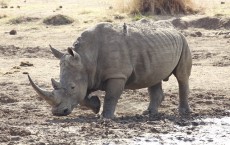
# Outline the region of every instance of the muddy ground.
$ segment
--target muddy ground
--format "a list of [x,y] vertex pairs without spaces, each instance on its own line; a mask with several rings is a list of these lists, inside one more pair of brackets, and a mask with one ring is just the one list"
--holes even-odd
[[[51,85],[50,78],[58,79],[59,69],[59,62],[51,53],[48,46],[51,43],[63,51],[74,42],[77,37],[88,24],[81,27],[77,24],[65,26],[47,26],[35,23],[37,26],[29,26],[23,27],[23,24],[18,26],[7,24],[0,28],[1,37],[0,44],[0,144],[32,144],[36,145],[51,144],[129,144],[130,140],[134,141],[146,134],[153,138],[157,138],[159,144],[164,144],[164,140],[160,138],[159,134],[167,134],[180,131],[173,125],[182,126],[188,126],[185,134],[198,134],[197,129],[201,128],[205,124],[196,119],[230,117],[230,90],[229,86],[230,82],[230,32],[228,23],[223,23],[227,26],[214,23],[219,26],[209,28],[211,23],[215,22],[205,19],[199,25],[195,25],[195,21],[191,22],[186,21],[186,28],[180,27],[181,23],[175,25],[186,37],[192,52],[193,62],[193,67],[190,82],[191,94],[189,98],[189,103],[193,111],[192,115],[180,117],[177,111],[178,103],[178,86],[174,77],[172,75],[169,81],[163,83],[165,95],[165,99],[160,107],[160,113],[158,116],[150,117],[141,113],[147,108],[149,102],[147,90],[145,89],[131,91],[126,89],[120,98],[116,111],[117,117],[113,120],[102,120],[90,110],[85,110],[75,109],[69,116],[63,117],[56,117],[51,114],[50,107],[44,100],[40,99],[30,85],[27,76],[28,72],[39,86],[47,89],[51,89]],[[13,28],[16,28],[20,32],[16,35],[10,35],[5,32]],[[179,138],[177,139],[192,144],[194,140],[199,140],[199,137],[189,141],[185,138]],[[103,102],[104,92],[94,92],[101,97],[100,98]],[[229,16],[224,16],[224,20],[228,21]],[[190,15],[182,19],[185,20],[190,19]],[[146,138],[145,143],[150,142]],[[223,19],[216,16],[217,19]],[[207,141],[212,143],[212,140]]]

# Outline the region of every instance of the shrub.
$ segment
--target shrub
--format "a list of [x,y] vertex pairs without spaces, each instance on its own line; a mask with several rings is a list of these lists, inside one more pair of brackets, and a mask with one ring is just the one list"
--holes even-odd
[[118,3],[118,4],[120,8],[123,12],[125,11],[130,13],[133,14],[141,13],[143,14],[147,13],[162,14],[179,14],[197,13],[198,11],[195,7],[195,6],[192,2],[192,0],[120,0]]

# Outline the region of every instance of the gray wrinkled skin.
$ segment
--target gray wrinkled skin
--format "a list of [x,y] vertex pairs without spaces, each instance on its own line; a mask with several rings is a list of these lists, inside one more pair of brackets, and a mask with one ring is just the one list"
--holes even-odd
[[[100,105],[98,96],[96,105],[89,101],[91,99],[85,99],[92,91],[101,90],[105,91],[105,96],[102,116],[106,118],[113,118],[115,110],[118,100],[124,89],[138,89],[148,87],[150,102],[146,112],[147,113],[154,115],[158,113],[158,109],[164,97],[161,84],[162,80],[168,80],[171,74],[176,76],[179,86],[179,97],[180,101],[179,106],[179,112],[183,114],[191,112],[188,104],[189,86],[189,80],[192,64],[191,54],[186,40],[184,36],[169,26],[165,26],[161,28],[152,22],[146,20],[124,25],[127,25],[124,32],[123,25],[115,25],[108,23],[101,23],[90,29],[84,31],[74,44],[74,49],[68,49],[68,54],[62,54],[56,50],[52,50],[55,56],[60,59],[60,82],[56,86],[52,82],[54,89],[55,95],[61,100],[59,104],[54,105],[53,110],[53,115],[68,115],[77,104],[84,105],[92,109],[95,113],[99,112]],[[67,108],[67,112],[63,111]]]

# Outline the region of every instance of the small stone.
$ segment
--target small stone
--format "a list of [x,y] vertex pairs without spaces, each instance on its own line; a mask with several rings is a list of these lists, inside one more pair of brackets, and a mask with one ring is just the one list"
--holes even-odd
[[17,31],[16,30],[12,30],[8,33],[11,35],[16,35],[17,33]]
[[213,142],[213,139],[208,139],[209,142]]
[[191,135],[193,133],[190,131],[185,132],[188,134],[186,135]]
[[64,7],[63,6],[59,6],[60,9]]
[[190,36],[195,37],[197,37],[197,35],[193,33],[191,34],[190,35]]
[[195,33],[197,37],[201,37],[202,35],[203,34],[199,31],[195,32]]
[[191,122],[193,126],[198,126],[200,124],[196,122]]
[[160,133],[157,129],[153,128],[152,128],[149,130],[153,133]]

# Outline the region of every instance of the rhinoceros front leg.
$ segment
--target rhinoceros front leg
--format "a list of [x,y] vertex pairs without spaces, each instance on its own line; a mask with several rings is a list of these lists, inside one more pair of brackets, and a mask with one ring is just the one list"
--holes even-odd
[[103,108],[102,117],[111,119],[112,117],[113,119],[114,115],[115,110],[118,100],[120,97],[124,89],[125,82],[124,79],[110,79],[108,80],[107,80],[105,88],[105,93],[104,104]]
[[158,108],[163,100],[164,98],[164,96],[162,88],[162,84],[161,82],[153,86],[148,88],[149,95],[150,97],[150,101],[149,106],[147,110],[142,113],[145,114],[145,115],[148,114],[154,115],[158,113]]

